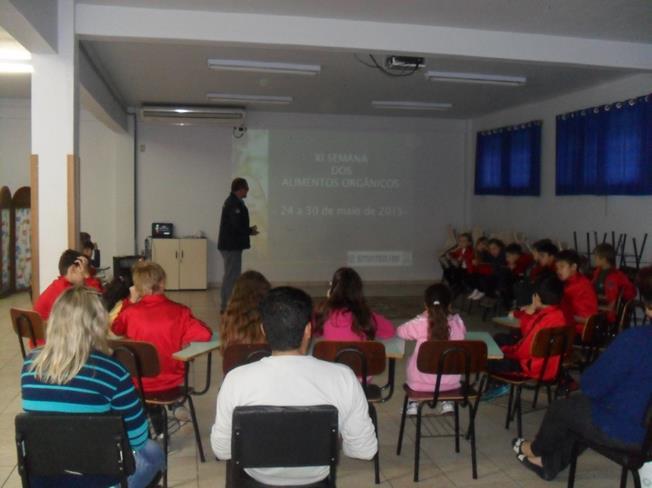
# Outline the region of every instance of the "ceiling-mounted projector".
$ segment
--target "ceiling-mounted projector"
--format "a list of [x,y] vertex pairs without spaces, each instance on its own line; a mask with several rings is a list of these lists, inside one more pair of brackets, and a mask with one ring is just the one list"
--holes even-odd
[[411,70],[415,71],[425,67],[425,58],[421,57],[403,56],[397,56],[394,55],[386,57],[385,64],[386,69],[390,70],[401,71],[407,71]]

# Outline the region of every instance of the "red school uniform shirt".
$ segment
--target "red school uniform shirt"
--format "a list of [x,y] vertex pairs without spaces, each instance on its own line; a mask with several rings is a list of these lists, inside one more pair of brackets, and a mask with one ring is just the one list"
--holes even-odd
[[124,301],[122,310],[111,326],[113,333],[130,339],[149,342],[154,344],[158,352],[161,371],[157,377],[151,378],[143,378],[143,387],[146,392],[157,392],[172,389],[182,384],[184,380],[184,363],[172,358],[172,354],[178,351],[191,342],[199,342],[210,341],[213,332],[204,323],[193,316],[191,311],[188,307],[170,300],[162,294],[144,296],[139,302],[133,304],[128,299]]
[[524,253],[519,256],[515,264],[515,266],[512,270],[512,273],[514,276],[519,278],[525,275],[527,271],[531,268],[534,262],[534,259],[532,255],[528,253]]
[[[601,274],[603,270],[596,268],[593,275],[592,282],[597,293],[604,296],[608,304],[613,308],[620,292],[622,289],[623,295],[623,300],[628,301],[636,298],[637,292],[636,288],[627,275],[618,269],[614,268],[607,270],[606,275],[602,279]],[[608,312],[608,319],[612,322],[616,320],[615,310]]]
[[[544,358],[532,358],[530,354],[532,345],[537,332],[542,329],[547,328],[560,327],[566,325],[566,320],[563,312],[560,307],[552,305],[544,308],[532,315],[525,314],[520,316],[521,328],[523,335],[522,339],[514,345],[504,346],[501,348],[506,358],[519,361],[522,372],[529,377],[538,379],[543,367]],[[560,361],[560,356],[549,358],[543,378],[545,380],[552,380],[557,373]]]
[[64,276],[60,276],[52,282],[38,297],[34,305],[34,310],[40,315],[43,320],[48,320],[53,305],[56,300],[65,290],[73,285]]
[[563,311],[566,318],[566,323],[570,325],[575,324],[577,334],[581,334],[584,326],[584,322],[578,323],[574,317],[580,317],[587,318],[598,313],[598,302],[596,293],[591,282],[581,273],[578,272],[565,281],[563,298],[560,306]]
[[469,273],[473,272],[473,265],[474,253],[473,249],[469,248],[457,248],[450,252],[449,256],[453,259],[460,261],[462,268],[466,269]]
[[529,278],[532,283],[534,283],[541,277],[545,274],[556,274],[555,263],[554,265],[554,261],[551,265],[547,266],[542,266],[538,264],[531,268],[529,275]]

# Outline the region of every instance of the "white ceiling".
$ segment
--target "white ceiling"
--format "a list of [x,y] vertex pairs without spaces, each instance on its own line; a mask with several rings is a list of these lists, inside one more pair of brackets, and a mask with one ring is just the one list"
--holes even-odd
[[[543,99],[624,76],[633,72],[626,70],[558,66],[530,63],[449,58],[426,58],[427,69],[526,76],[529,82],[523,87],[513,87],[431,82],[426,80],[422,70],[411,77],[391,78],[358,62],[352,53],[305,50],[270,49],[211,45],[187,45],[165,43],[85,41],[84,45],[113,87],[127,105],[136,106],[146,102],[165,103],[207,104],[206,93],[212,92],[257,95],[293,96],[295,101],[289,106],[257,105],[253,109],[316,113],[385,114],[419,116],[468,118],[492,112],[507,107]],[[208,58],[238,59],[321,64],[322,72],[317,76],[306,76],[214,71],[207,69]],[[370,108],[371,100],[400,100],[453,103],[453,108],[447,112],[381,111]],[[367,53],[359,53],[360,57],[369,63]],[[379,59],[384,59],[384,54],[378,54]]]
[[347,19],[458,27],[516,32],[536,33],[639,42],[652,42],[652,0],[299,0],[77,0],[78,3],[104,5],[214,11]]

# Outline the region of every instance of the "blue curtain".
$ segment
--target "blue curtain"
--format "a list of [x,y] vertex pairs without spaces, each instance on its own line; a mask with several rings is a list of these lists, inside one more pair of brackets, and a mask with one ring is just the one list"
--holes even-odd
[[476,148],[475,195],[509,195],[513,196],[526,195],[540,195],[541,121],[534,121],[524,124],[481,132],[477,134]]
[[652,195],[652,102],[649,95],[623,102],[591,108],[557,116],[556,127],[556,195],[577,195],[581,194],[602,195]]

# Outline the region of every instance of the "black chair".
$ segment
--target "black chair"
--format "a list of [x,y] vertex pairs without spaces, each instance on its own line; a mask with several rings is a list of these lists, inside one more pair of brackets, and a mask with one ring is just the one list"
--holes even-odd
[[[450,437],[447,435],[422,435],[422,411],[426,405],[433,410],[439,401],[449,401],[454,403],[455,451],[459,453],[460,445],[459,407],[468,408],[469,414],[469,425],[466,436],[471,446],[472,468],[473,479],[477,479],[477,465],[475,427],[475,419],[486,377],[487,359],[487,345],[481,341],[447,341],[431,340],[423,343],[420,347],[417,359],[417,369],[424,373],[438,375],[433,392],[413,391],[406,383],[404,387],[405,393],[396,455],[400,455],[407,412],[408,401],[418,401],[416,420],[414,473],[413,481],[418,482],[421,437]],[[462,374],[460,387],[453,390],[440,391],[441,375]],[[471,381],[472,373],[476,377]]]
[[620,484],[620,488],[625,488],[627,484],[628,471],[632,472],[635,488],[641,488],[641,482],[638,470],[646,463],[652,461],[652,399],[648,407],[644,421],[644,425],[646,428],[646,434],[643,443],[640,448],[631,450],[619,449],[603,445],[578,436],[573,445],[571,453],[571,458],[567,488],[574,488],[575,475],[577,464],[577,459],[580,453],[580,446],[588,447],[618,464],[622,467]]
[[329,466],[329,475],[323,482],[309,486],[335,487],[338,446],[338,411],[332,404],[300,407],[278,406],[252,406],[236,407],[233,413],[230,468],[226,486],[235,488],[246,487],[265,487],[248,476],[243,469],[250,468]]
[[[540,388],[545,385],[549,404],[553,398],[551,387],[555,387],[554,399],[558,398],[561,391],[560,382],[564,374],[564,357],[572,351],[575,329],[573,325],[540,329],[536,334],[532,342],[530,352],[531,358],[544,359],[539,376],[534,378],[520,372],[495,373],[490,375],[491,379],[510,385],[508,404],[505,425],[506,430],[516,415],[518,437],[523,437],[522,426],[522,389],[534,389],[532,408],[528,413],[536,411]],[[559,365],[553,379],[543,379],[549,362],[552,358],[558,358]]]
[[[109,484],[120,483],[120,487],[127,487],[127,477],[135,472],[135,462],[122,419],[119,415],[89,415],[20,413],[16,416],[15,421],[18,470],[24,488],[29,488],[31,477],[82,475],[106,478]],[[76,486],[85,486],[82,476],[80,476]]]
[[[387,362],[385,348],[382,343],[373,341],[321,341],[316,343],[313,352],[313,356],[321,360],[340,363],[349,366],[360,380],[368,402],[369,414],[372,420],[377,438],[378,438],[378,423],[375,403],[381,403],[389,399],[391,392],[384,396],[382,387],[368,382],[368,375],[381,375],[385,370]],[[376,484],[380,484],[380,470],[379,449],[374,458],[374,479]]]

